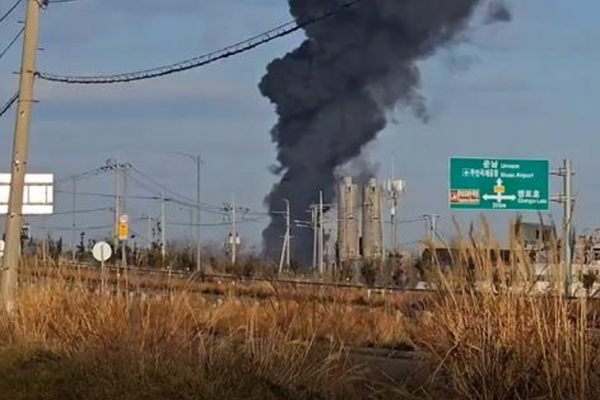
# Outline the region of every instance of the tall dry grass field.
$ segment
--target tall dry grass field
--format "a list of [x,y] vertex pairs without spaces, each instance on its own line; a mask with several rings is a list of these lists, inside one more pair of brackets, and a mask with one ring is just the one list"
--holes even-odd
[[3,315],[0,319],[0,399],[267,399],[364,398],[360,372],[348,364],[344,350],[339,344],[317,344],[313,338],[296,339],[280,329],[266,335],[258,329],[260,317],[250,309],[246,309],[246,317],[227,331],[219,332],[219,325],[223,323],[222,314],[206,311],[213,306],[192,301],[186,294],[140,301],[96,294],[86,289],[77,289],[58,282],[21,288],[18,310],[11,316]]
[[434,297],[427,315],[418,322],[420,335],[415,336],[415,341],[435,368],[431,378],[429,390],[462,399],[492,400],[515,399],[600,399],[600,343],[597,336],[589,329],[596,319],[597,303],[585,297],[575,299],[565,296],[563,267],[558,261],[558,247],[555,243],[550,246],[550,290],[542,295],[534,290],[537,281],[529,258],[517,241],[511,242],[511,259],[503,260],[493,256],[499,247],[492,238],[489,229],[484,229],[484,234],[478,237],[471,231],[467,239],[461,239],[460,254],[451,272],[437,271],[432,274],[439,291]]
[[[181,281],[144,298],[101,294],[88,277],[58,270],[22,280],[17,313],[0,316],[0,398],[13,399],[341,399],[400,399],[506,400],[513,399],[600,400],[600,341],[590,328],[596,325],[598,304],[589,298],[566,298],[558,243],[549,245],[550,290],[542,294],[534,290],[539,282],[528,254],[519,243],[516,226],[512,236],[510,259],[499,257],[500,249],[485,222],[480,234],[473,230],[457,238],[457,252],[450,268],[433,267],[428,276],[438,291],[424,296],[400,295],[369,297],[363,293],[340,290],[303,289],[273,285],[240,286],[205,283],[191,287]],[[431,373],[427,382],[412,392],[389,380],[384,386],[347,354],[347,348],[358,346],[393,348],[414,347],[422,356],[413,366],[426,365]],[[141,280],[129,282],[131,292],[162,288],[164,283]]]

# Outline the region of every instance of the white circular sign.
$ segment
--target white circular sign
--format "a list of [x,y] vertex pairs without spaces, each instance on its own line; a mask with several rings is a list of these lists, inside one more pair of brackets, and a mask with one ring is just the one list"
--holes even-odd
[[128,224],[129,220],[129,216],[126,214],[122,215],[121,215],[119,220],[121,224]]
[[5,242],[2,240],[0,240],[0,257],[3,256],[5,248]]
[[110,245],[105,242],[100,242],[96,243],[92,250],[93,256],[98,262],[104,262],[111,258],[112,254],[112,250],[110,246]]

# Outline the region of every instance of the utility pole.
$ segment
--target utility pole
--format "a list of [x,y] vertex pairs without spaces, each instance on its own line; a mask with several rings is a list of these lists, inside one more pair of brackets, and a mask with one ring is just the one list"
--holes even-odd
[[393,202],[391,210],[391,225],[392,249],[392,253],[395,254],[398,252],[398,228],[397,219],[398,199],[397,195],[394,191],[392,194],[392,202]]
[[429,239],[431,243],[432,244],[436,243],[437,235],[437,221],[441,216],[437,214],[427,214],[422,216],[428,221],[428,227]]
[[393,187],[395,183],[396,179],[395,172],[395,159],[392,155],[391,163],[392,167],[391,166],[392,171],[390,189],[392,197],[391,221],[391,225],[392,247],[392,253],[396,254],[398,251],[398,227],[397,222],[398,200],[399,194],[397,190]]
[[76,227],[77,223],[76,219],[77,207],[77,193],[76,186],[77,178],[73,176],[72,181],[72,227],[71,231],[72,251],[72,262],[75,263],[76,259],[76,250],[77,246],[76,237]]
[[1,295],[4,308],[9,314],[14,310],[18,278],[18,272],[20,257],[20,241],[22,222],[22,212],[25,177],[27,169],[32,108],[34,100],[34,88],[36,69],[36,61],[38,48],[40,9],[45,1],[27,0],[27,9],[24,33],[24,41],[20,74],[18,109],[15,126],[11,170],[11,181],[9,201],[5,232],[6,238],[6,245],[2,269]]
[[[121,212],[122,216],[127,215],[127,166],[126,163],[123,167],[123,194],[121,202],[122,203]],[[126,275],[127,273],[127,252],[126,254],[127,247],[127,239],[123,239],[121,242],[121,265],[124,269]],[[122,217],[120,215],[119,219]],[[126,223],[129,224],[129,221]]]
[[291,266],[291,213],[289,200],[285,198],[286,208],[286,244],[287,242],[286,249],[286,265],[289,270]]
[[565,159],[561,168],[557,171],[551,174],[563,178],[563,192],[555,201],[562,203],[564,208],[563,215],[563,259],[565,279],[564,286],[565,296],[570,296],[573,271],[572,270],[572,256],[571,239],[573,230],[572,226],[573,208],[573,204],[574,200],[573,195],[572,179],[575,174],[572,161],[569,159]]
[[316,205],[311,205],[311,221],[313,232],[313,271],[317,271],[317,261],[318,255],[317,257],[318,247],[318,226],[317,209]]
[[283,270],[284,260],[285,256],[285,264],[289,271],[290,265],[290,240],[291,242],[290,229],[291,220],[290,211],[290,203],[288,199],[283,199],[286,204],[285,219],[286,217],[286,229],[283,244],[280,262],[279,269],[279,273],[281,274]]
[[569,296],[572,277],[572,251],[571,247],[572,227],[573,206],[572,185],[572,161],[569,159],[565,159],[563,168],[565,173],[564,184],[564,193],[565,197],[564,212],[564,248],[565,270],[567,277],[566,281],[568,290],[567,292]]
[[149,250],[152,249],[153,236],[152,231],[152,218],[149,214],[147,215],[142,215],[142,218],[146,218],[147,220],[147,234],[148,248]]
[[235,265],[237,260],[237,243],[236,220],[236,203],[235,192],[233,195],[231,213],[232,227],[231,260],[232,265]]
[[318,247],[319,249],[319,273],[322,275],[324,272],[324,265],[323,261],[324,253],[324,241],[323,206],[324,208],[323,201],[323,192],[320,190],[319,197],[318,223],[319,229],[318,241],[319,243]]
[[178,151],[169,153],[185,157],[191,160],[195,163],[196,169],[196,242],[196,268],[197,272],[202,272],[202,256],[201,233],[201,169],[203,162],[200,154],[194,154]]
[[162,262],[162,266],[164,269],[166,258],[166,205],[165,201],[164,188],[161,195],[161,250]]
[[204,272],[202,265],[202,255],[201,232],[201,165],[202,163],[201,156],[198,154],[195,159],[196,160],[197,174],[197,189],[196,198],[197,202],[196,227],[196,247],[197,245],[196,254],[196,262],[197,272],[202,273]]
[[119,227],[120,211],[121,213],[120,206],[120,189],[119,168],[120,168],[119,164],[119,160],[117,159],[114,165],[115,175],[115,202],[114,225],[114,252],[116,253],[118,248],[119,242]]

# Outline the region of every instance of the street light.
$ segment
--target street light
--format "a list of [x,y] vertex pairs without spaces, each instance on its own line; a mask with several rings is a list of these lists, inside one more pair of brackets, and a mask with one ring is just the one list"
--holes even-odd
[[201,167],[203,164],[200,154],[194,154],[186,152],[168,152],[171,154],[182,156],[187,158],[191,160],[195,163],[196,167],[197,188],[196,199],[197,203],[196,208],[197,208],[196,221],[196,239],[197,243],[196,256],[196,267],[198,272],[202,272],[202,261],[201,254],[202,256],[201,243],[201,231],[200,233],[201,225]]

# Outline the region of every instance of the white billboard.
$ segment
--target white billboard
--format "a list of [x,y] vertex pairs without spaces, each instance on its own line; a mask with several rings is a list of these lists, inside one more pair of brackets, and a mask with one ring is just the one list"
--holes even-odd
[[[53,174],[27,174],[25,179],[24,200],[22,215],[47,215],[53,213],[54,193],[54,178]],[[4,215],[8,213],[8,207],[10,188],[11,174],[0,174],[0,215]]]

